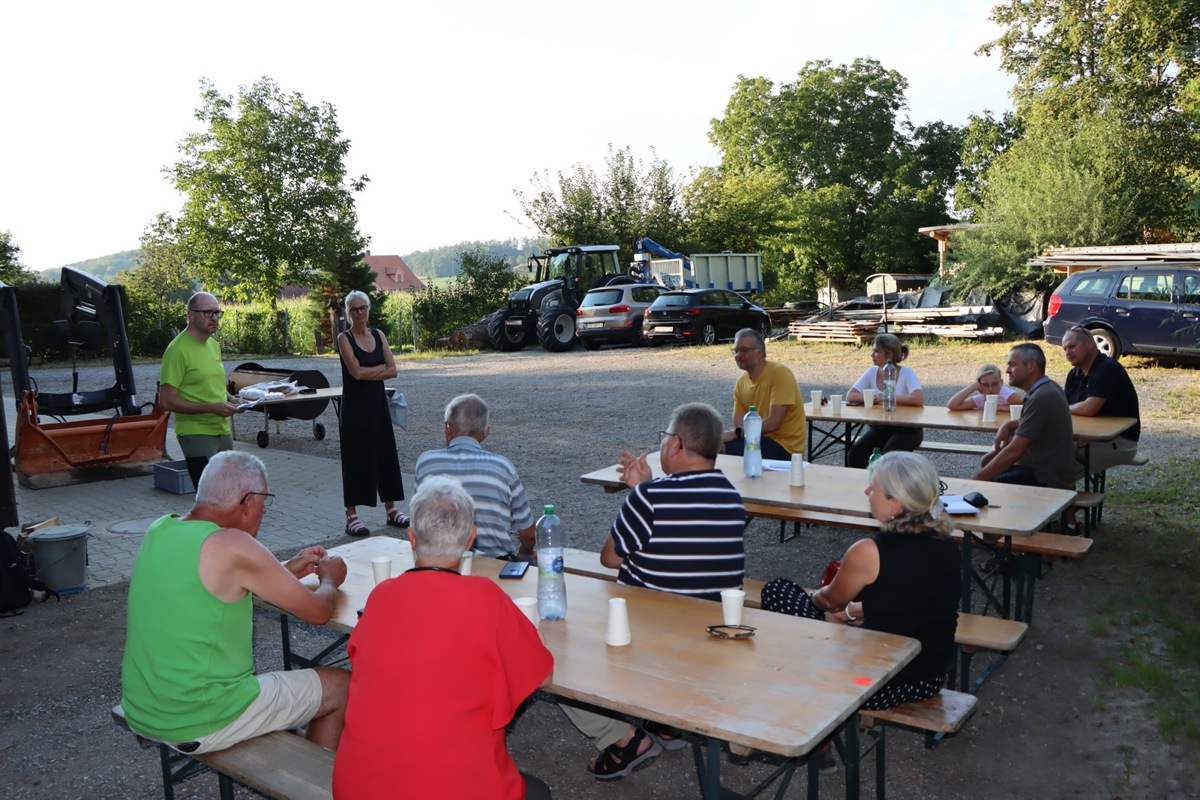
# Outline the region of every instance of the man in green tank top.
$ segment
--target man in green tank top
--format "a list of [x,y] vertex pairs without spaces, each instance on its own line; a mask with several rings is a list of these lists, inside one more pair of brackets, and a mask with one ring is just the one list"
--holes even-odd
[[[325,624],[332,616],[346,572],[345,563],[319,547],[307,548],[283,565],[255,538],[270,500],[265,466],[252,454],[228,451],[213,456],[201,478],[194,507],[183,517],[168,515],[151,524],[140,547],[131,578],[127,608],[127,637],[122,672],[122,709],[132,730],[189,754],[215,751],[268,732],[306,726],[309,740],[335,750],[343,727],[349,672],[338,667],[254,674],[252,648],[252,593],[310,624]],[[314,592],[298,580],[312,573],[319,577],[319,587]]]

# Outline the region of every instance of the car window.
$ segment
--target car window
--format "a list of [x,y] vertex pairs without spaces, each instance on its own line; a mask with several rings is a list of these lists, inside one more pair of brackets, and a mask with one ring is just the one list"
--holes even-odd
[[600,291],[593,291],[588,293],[585,297],[582,304],[583,307],[592,307],[616,304],[620,302],[622,297],[622,293],[620,289],[607,289]]
[[1117,294],[1119,298],[1132,301],[1168,303],[1172,301],[1172,276],[1168,274],[1138,273],[1127,274],[1123,279]]
[[1105,297],[1109,294],[1114,279],[1113,275],[1091,275],[1080,278],[1070,292],[1072,296]]
[[723,293],[725,297],[725,303],[729,305],[739,306],[745,301],[744,298],[733,292],[727,291]]
[[1185,274],[1183,277],[1182,289],[1183,287],[1183,302],[1192,305],[1200,305],[1200,275],[1190,274]]
[[639,286],[632,289],[632,297],[635,302],[642,303],[650,303],[662,292],[658,287],[646,286]]
[[690,305],[690,299],[688,295],[682,294],[663,294],[654,300],[652,307],[656,309],[676,307],[685,307]]
[[711,292],[706,292],[701,295],[700,303],[705,306],[719,306],[725,304],[721,292],[715,291],[709,291]]

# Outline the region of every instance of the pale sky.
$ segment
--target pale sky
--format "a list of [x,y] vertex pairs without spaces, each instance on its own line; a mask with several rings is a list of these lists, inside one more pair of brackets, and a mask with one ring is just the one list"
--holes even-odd
[[575,162],[601,166],[610,144],[648,162],[653,150],[679,173],[720,161],[707,136],[711,119],[721,116],[739,74],[790,83],[806,62],[827,58],[838,65],[869,56],[908,79],[909,119],[915,124],[938,120],[962,126],[974,112],[1006,110],[1011,79],[974,50],[998,34],[987,17],[994,0],[726,0],[574,2],[447,0],[437,3],[211,1],[196,3],[70,1],[5,3],[0,54],[0,158],[0,230],[11,230],[26,267],[41,270],[137,247],[143,229],[160,210],[176,214],[182,202],[162,171],[178,159],[178,141],[201,126],[194,116],[202,76],[228,96],[266,74],[287,93],[300,92],[309,104],[331,102],[350,146],[348,173],[369,175],[370,184],[356,197],[360,226],[376,254],[397,254],[464,241],[538,235],[521,216],[513,190],[529,190],[533,173],[567,171]]

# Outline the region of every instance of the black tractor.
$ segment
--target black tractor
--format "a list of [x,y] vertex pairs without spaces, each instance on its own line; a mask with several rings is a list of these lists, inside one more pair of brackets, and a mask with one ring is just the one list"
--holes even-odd
[[622,273],[617,245],[593,245],[551,248],[543,254],[530,257],[529,270],[534,273],[534,283],[509,294],[508,304],[489,316],[488,329],[493,346],[500,350],[513,351],[523,348],[535,337],[547,351],[560,352],[573,348],[578,340],[576,334],[576,312],[588,290],[610,284],[633,283],[633,279]]

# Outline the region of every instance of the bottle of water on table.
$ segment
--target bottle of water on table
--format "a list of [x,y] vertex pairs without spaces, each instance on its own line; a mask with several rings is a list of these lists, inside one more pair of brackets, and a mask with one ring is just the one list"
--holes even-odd
[[751,406],[749,412],[743,417],[744,448],[743,453],[744,475],[753,478],[762,476],[762,453],[761,448],[762,426],[762,418],[757,414],[755,406]]
[[541,619],[555,620],[564,618],[567,611],[567,602],[563,559],[565,543],[565,531],[553,505],[544,505],[544,516],[538,519],[535,530],[536,538],[535,544],[538,570],[538,614]]
[[891,359],[888,360],[883,370],[883,375],[884,387],[883,391],[884,409],[885,412],[894,412],[896,408],[896,387],[898,375],[898,370]]

